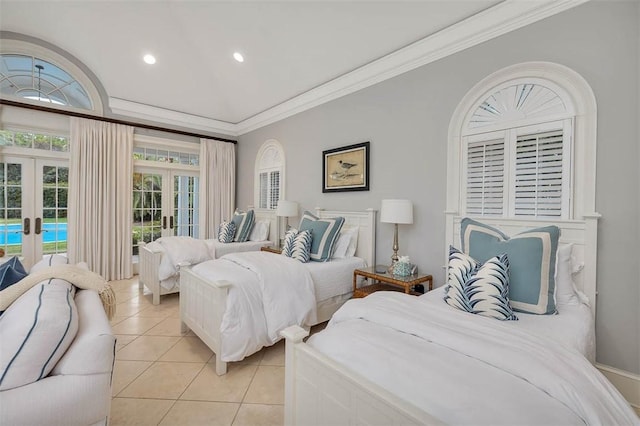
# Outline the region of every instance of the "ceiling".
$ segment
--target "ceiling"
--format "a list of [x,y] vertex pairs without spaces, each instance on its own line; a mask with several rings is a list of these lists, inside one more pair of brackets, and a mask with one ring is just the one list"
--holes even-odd
[[[467,36],[464,29],[474,27],[476,42],[484,41],[477,32],[491,30],[498,35],[497,25],[534,9],[542,18],[558,11],[558,4],[572,2],[544,0],[518,2],[490,0],[428,1],[232,1],[14,1],[0,0],[0,29],[42,39],[70,53],[94,73],[106,91],[111,109],[118,113],[233,134],[237,134],[318,104],[329,87],[334,98],[405,71],[396,60],[404,55],[404,64],[408,64],[411,50],[421,46],[419,56],[424,58],[435,49]],[[145,53],[156,55],[157,63],[151,66],[142,61]],[[244,63],[236,62],[232,56],[235,51],[244,54]],[[548,11],[546,15],[538,12],[545,3]]]

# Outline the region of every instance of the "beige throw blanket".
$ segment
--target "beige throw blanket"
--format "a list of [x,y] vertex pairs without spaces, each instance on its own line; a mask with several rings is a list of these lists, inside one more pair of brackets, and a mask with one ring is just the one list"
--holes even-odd
[[97,291],[101,299],[108,318],[112,319],[115,314],[116,307],[115,294],[110,285],[99,275],[91,271],[86,270],[73,265],[56,265],[41,271],[33,273],[28,275],[20,281],[0,292],[0,311],[6,310],[14,301],[28,290],[37,284],[49,279],[61,279],[66,281],[81,289],[88,289]]

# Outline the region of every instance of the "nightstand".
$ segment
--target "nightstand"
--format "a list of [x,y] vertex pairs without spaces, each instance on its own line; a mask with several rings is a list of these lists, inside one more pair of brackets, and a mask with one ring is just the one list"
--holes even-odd
[[281,254],[281,249],[268,246],[264,246],[266,247],[261,247],[260,251],[262,251],[277,254]]
[[[377,273],[376,269],[380,270],[382,267],[378,266],[354,270],[353,281],[353,297],[358,298],[365,297],[370,294],[377,291],[402,291],[407,294],[420,295],[412,289],[417,285],[428,282],[428,289],[432,291],[433,283],[432,275],[419,274],[403,277],[394,275],[389,273]],[[356,287],[358,275],[364,277],[373,281],[373,283],[359,288]]]

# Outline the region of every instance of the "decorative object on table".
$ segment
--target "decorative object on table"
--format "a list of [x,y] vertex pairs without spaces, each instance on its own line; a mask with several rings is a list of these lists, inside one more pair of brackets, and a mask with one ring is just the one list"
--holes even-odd
[[364,191],[369,191],[369,142],[355,144],[323,151],[323,192]]
[[404,277],[411,275],[412,265],[411,265],[409,256],[400,256],[397,261],[393,266],[393,275]]
[[[276,210],[276,216],[281,217],[285,217],[285,228],[284,233],[288,232],[290,228],[288,221],[290,217],[294,217],[298,216],[298,203],[294,201],[283,200],[279,200]],[[280,238],[279,244],[281,249],[284,243],[283,238]]]
[[394,224],[394,233],[393,254],[391,258],[391,267],[398,261],[398,224],[413,224],[413,207],[412,202],[408,200],[392,199],[382,200],[380,220],[383,223],[390,223]]

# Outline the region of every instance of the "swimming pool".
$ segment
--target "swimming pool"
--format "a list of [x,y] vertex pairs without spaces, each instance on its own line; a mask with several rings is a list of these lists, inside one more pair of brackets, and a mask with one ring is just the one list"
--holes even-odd
[[[61,242],[67,242],[67,223],[45,223],[42,225],[43,231],[42,235],[44,243]],[[0,245],[13,245],[22,244],[23,233],[22,230],[23,229],[22,224],[9,224],[7,225],[0,225]]]

